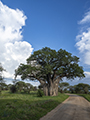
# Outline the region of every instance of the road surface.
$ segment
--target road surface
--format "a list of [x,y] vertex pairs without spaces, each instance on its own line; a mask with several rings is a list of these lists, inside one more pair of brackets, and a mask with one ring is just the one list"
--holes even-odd
[[54,109],[46,115],[39,120],[90,120],[90,102],[89,102],[84,98],[80,96],[76,95],[70,95],[68,99],[66,99],[63,103],[59,105]]

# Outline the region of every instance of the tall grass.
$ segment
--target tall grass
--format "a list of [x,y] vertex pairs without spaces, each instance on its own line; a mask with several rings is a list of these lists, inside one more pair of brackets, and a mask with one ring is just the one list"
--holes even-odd
[[60,92],[58,96],[52,96],[54,97],[49,96],[37,97],[36,92],[31,92],[30,94],[26,94],[22,93],[23,94],[17,93],[15,93],[13,94],[9,92],[2,92],[2,94],[0,96],[0,120],[38,120],[43,116],[53,109],[59,104],[65,100],[65,99],[69,97],[68,96],[64,94],[60,94]]

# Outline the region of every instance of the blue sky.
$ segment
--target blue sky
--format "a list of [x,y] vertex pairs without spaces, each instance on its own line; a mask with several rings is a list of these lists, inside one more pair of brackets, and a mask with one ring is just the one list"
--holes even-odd
[[[46,46],[56,50],[58,50],[61,48],[66,50],[74,55],[80,57],[80,65],[82,65],[84,69],[86,76],[86,78],[79,82],[85,82],[90,84],[89,80],[90,76],[90,62],[89,64],[90,57],[87,57],[90,55],[89,52],[90,39],[85,37],[90,36],[89,32],[89,28],[90,20],[87,18],[90,18],[90,0],[14,0],[16,1],[8,0],[1,0],[1,4],[0,7],[1,12],[0,13],[0,17],[1,15],[3,16],[0,23],[3,26],[0,26],[3,34],[7,36],[11,35],[13,37],[2,37],[1,40],[0,44],[4,47],[6,51],[2,52],[1,51],[2,59],[0,59],[0,60],[2,64],[6,69],[8,72],[3,74],[5,74],[7,78],[12,78],[14,73],[14,69],[21,63],[19,62],[25,63],[26,58],[34,51]],[[70,84],[77,84],[78,80],[75,81],[77,82],[70,82]],[[10,33],[6,32],[11,26],[11,31]],[[6,12],[2,12],[1,8],[2,9]],[[87,45],[86,41],[88,41]],[[5,39],[5,42],[1,42],[4,41]],[[6,56],[7,58],[3,57]],[[12,11],[14,10],[15,12]],[[15,26],[12,25],[14,24]],[[82,34],[85,33],[84,35]]]

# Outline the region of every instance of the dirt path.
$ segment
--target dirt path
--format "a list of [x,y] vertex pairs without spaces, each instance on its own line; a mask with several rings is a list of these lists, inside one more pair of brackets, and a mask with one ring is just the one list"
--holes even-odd
[[41,120],[90,120],[90,102],[89,102],[84,98],[80,96],[74,95],[70,95],[70,97],[61,104],[56,107],[55,109],[50,112],[45,116],[40,119]]

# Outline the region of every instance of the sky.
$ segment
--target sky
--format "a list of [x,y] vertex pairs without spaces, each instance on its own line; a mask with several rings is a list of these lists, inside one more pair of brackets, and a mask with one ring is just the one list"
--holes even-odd
[[[81,82],[90,84],[90,0],[14,0],[16,1],[10,0],[1,0],[0,3],[0,62],[2,65],[6,70],[7,71],[3,73],[4,78],[6,78],[7,82],[9,84],[14,77],[14,70],[18,67],[20,63],[26,63],[26,59],[35,51],[43,48],[44,47],[51,47],[49,48],[54,49],[57,51],[61,48],[79,57],[80,59],[80,65],[83,66],[84,72],[86,76],[83,80],[76,79],[73,81],[67,81],[72,85],[76,84],[81,83]],[[38,85],[40,83],[36,82],[30,82],[34,85]]]

